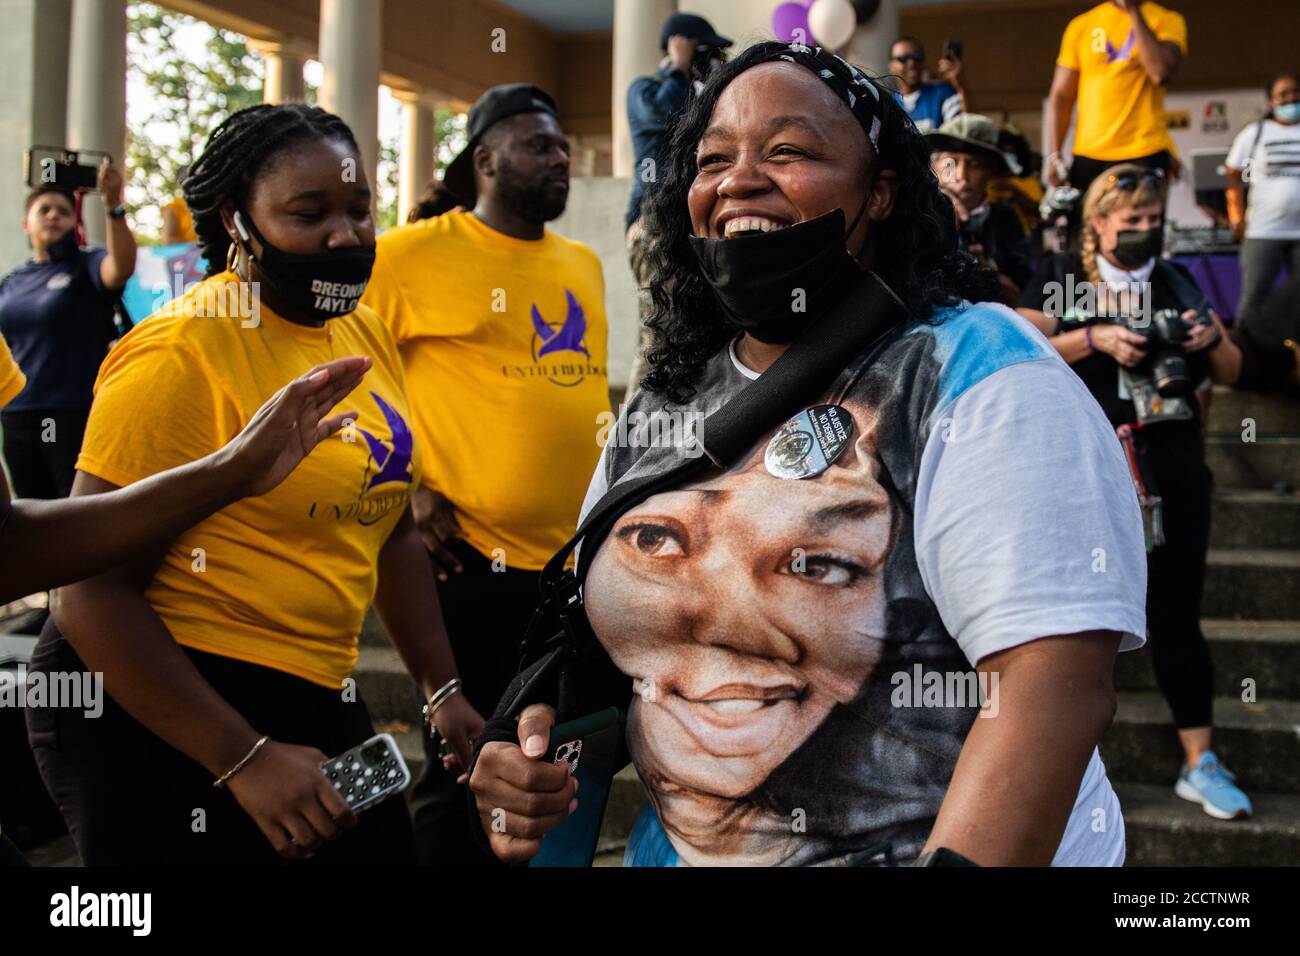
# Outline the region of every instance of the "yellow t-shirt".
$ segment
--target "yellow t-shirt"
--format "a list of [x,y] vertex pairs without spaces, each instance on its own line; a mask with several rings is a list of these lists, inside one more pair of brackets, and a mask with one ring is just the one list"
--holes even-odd
[[284,482],[267,494],[233,503],[177,537],[144,595],[181,645],[284,671],[326,687],[338,688],[356,664],[358,631],[376,589],[378,553],[405,510],[421,466],[412,440],[400,358],[386,327],[364,306],[317,329],[290,323],[262,306],[254,327],[238,297],[248,291],[228,272],[206,280],[132,330],[108,355],[99,374],[78,468],[120,486],[212,453],[233,438],[272,394],[313,366],[337,357],[369,355],[374,367],[337,409],[360,411],[353,430],[346,428],[317,447]]
[[492,230],[469,212],[455,212],[389,230],[379,238],[376,266],[363,302],[378,311],[392,330],[405,364],[417,439],[425,453],[424,483],[453,501],[469,544],[490,558],[499,547],[507,567],[537,571],[573,533],[584,494],[599,457],[597,415],[609,411],[603,272],[598,257],[587,246],[547,231],[540,241],[517,240]]
[[0,335],[0,408],[4,407],[16,397],[22,391],[26,384],[26,377],[14,360],[5,340]]
[[[1175,148],[1167,128],[1164,106],[1164,88],[1150,81],[1141,63],[1130,16],[1114,4],[1107,1],[1074,18],[1066,28],[1056,64],[1079,72],[1077,104],[1078,114],[1073,153],[1100,161],[1119,161],[1132,159]],[[1151,2],[1141,4],[1141,15],[1159,41],[1175,42],[1185,56],[1188,50],[1186,21],[1182,15]]]
[[177,220],[175,242],[197,242],[197,236],[193,227],[192,216],[191,212],[183,197],[176,197],[162,206],[162,210],[172,210]]

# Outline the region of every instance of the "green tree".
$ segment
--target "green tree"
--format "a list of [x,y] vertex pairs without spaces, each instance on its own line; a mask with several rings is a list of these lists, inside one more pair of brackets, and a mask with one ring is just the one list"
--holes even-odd
[[162,224],[158,207],[178,190],[178,174],[197,157],[213,128],[230,113],[262,101],[262,68],[260,58],[249,50],[243,37],[149,3],[132,3],[128,8],[128,72],[149,91],[147,112],[129,110],[128,143],[129,194],[144,236],[156,238]]

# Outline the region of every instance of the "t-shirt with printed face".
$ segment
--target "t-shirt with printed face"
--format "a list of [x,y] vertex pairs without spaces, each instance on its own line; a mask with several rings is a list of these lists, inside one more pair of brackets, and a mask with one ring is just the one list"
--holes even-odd
[[[1039,332],[1004,307],[983,305],[945,312],[935,324],[908,323],[862,353],[817,401],[840,405],[853,421],[848,447],[824,472],[800,479],[778,477],[767,465],[770,432],[736,466],[654,495],[621,516],[589,561],[583,595],[592,627],[615,664],[635,681],[628,725],[628,748],[652,799],[631,834],[625,863],[642,864],[829,864],[889,841],[898,860],[915,858],[933,825],[967,733],[980,712],[995,718],[999,705],[995,678],[973,678],[972,665],[996,652],[1044,637],[1094,630],[1119,632],[1125,649],[1142,645],[1146,562],[1138,507],[1120,446],[1096,403]],[[642,389],[628,407],[629,428],[615,429],[588,494],[585,511],[612,485],[672,468],[691,448],[673,440],[689,418],[710,413],[747,383],[747,374],[726,348],[709,361],[691,404],[677,407]],[[1057,864],[1115,865],[1124,855],[1122,814],[1094,751],[1056,857]],[[1097,554],[1106,554],[1107,573],[1096,573]]]
[[[1163,87],[1151,81],[1140,60],[1131,16],[1112,2],[1104,2],[1071,20],[1063,36],[1056,64],[1078,72],[1078,116],[1073,147],[1074,154],[1098,160],[1118,162],[1175,149],[1166,124]],[[1151,2],[1141,3],[1141,15],[1158,40],[1175,43],[1185,57],[1187,53],[1187,27],[1182,15]]]
[[247,287],[225,272],[202,283],[133,329],[111,352],[101,370],[77,469],[122,486],[202,457],[226,445],[277,390],[318,364],[346,356],[369,355],[374,363],[359,386],[336,407],[360,412],[354,423],[320,444],[275,490],[230,504],[177,537],[144,595],[179,644],[279,670],[336,689],[354,668],[363,616],[376,591],[378,554],[405,510],[420,468],[397,350],[382,322],[366,307],[315,328],[288,322],[263,305],[253,313]]
[[609,413],[604,286],[600,260],[590,248],[547,230],[541,240],[518,240],[493,230],[470,212],[455,212],[388,231],[379,238],[375,270],[363,301],[380,313],[399,345],[409,384],[415,432],[425,454],[424,484],[445,494],[455,506],[468,543],[486,556],[503,559],[510,568],[537,570],[572,536],[583,493],[599,454],[598,415]]

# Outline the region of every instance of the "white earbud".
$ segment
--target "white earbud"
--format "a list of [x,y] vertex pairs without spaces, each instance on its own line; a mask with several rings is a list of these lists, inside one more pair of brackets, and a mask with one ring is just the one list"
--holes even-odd
[[246,242],[250,240],[250,235],[242,220],[240,213],[236,211],[233,218],[234,225],[240,236]]

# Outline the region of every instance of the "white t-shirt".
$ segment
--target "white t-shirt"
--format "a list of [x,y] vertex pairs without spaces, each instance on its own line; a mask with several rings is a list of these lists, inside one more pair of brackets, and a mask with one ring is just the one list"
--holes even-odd
[[[1145,642],[1146,558],[1139,507],[1124,454],[1107,419],[1085,386],[1036,328],[1007,308],[985,304],[972,307],[936,327],[918,326],[912,334],[934,338],[933,355],[950,373],[940,377],[944,394],[953,396],[934,404],[916,478],[911,537],[922,584],[944,627],[971,665],[999,651],[1047,637],[1091,631],[1119,632],[1121,652],[1138,648]],[[1095,748],[1080,782],[1077,798],[1052,865],[1113,866],[1123,864],[1125,847],[1122,812]],[[586,496],[583,517],[607,490],[607,447]],[[741,363],[732,345],[723,361],[742,381],[759,375]]]
[[[1228,167],[1244,171],[1249,185],[1246,231],[1246,238],[1291,240],[1300,238],[1300,123],[1288,125],[1269,119],[1252,123],[1242,129],[1233,142],[1226,161]],[[1259,128],[1262,121],[1264,126],[1261,136]]]

